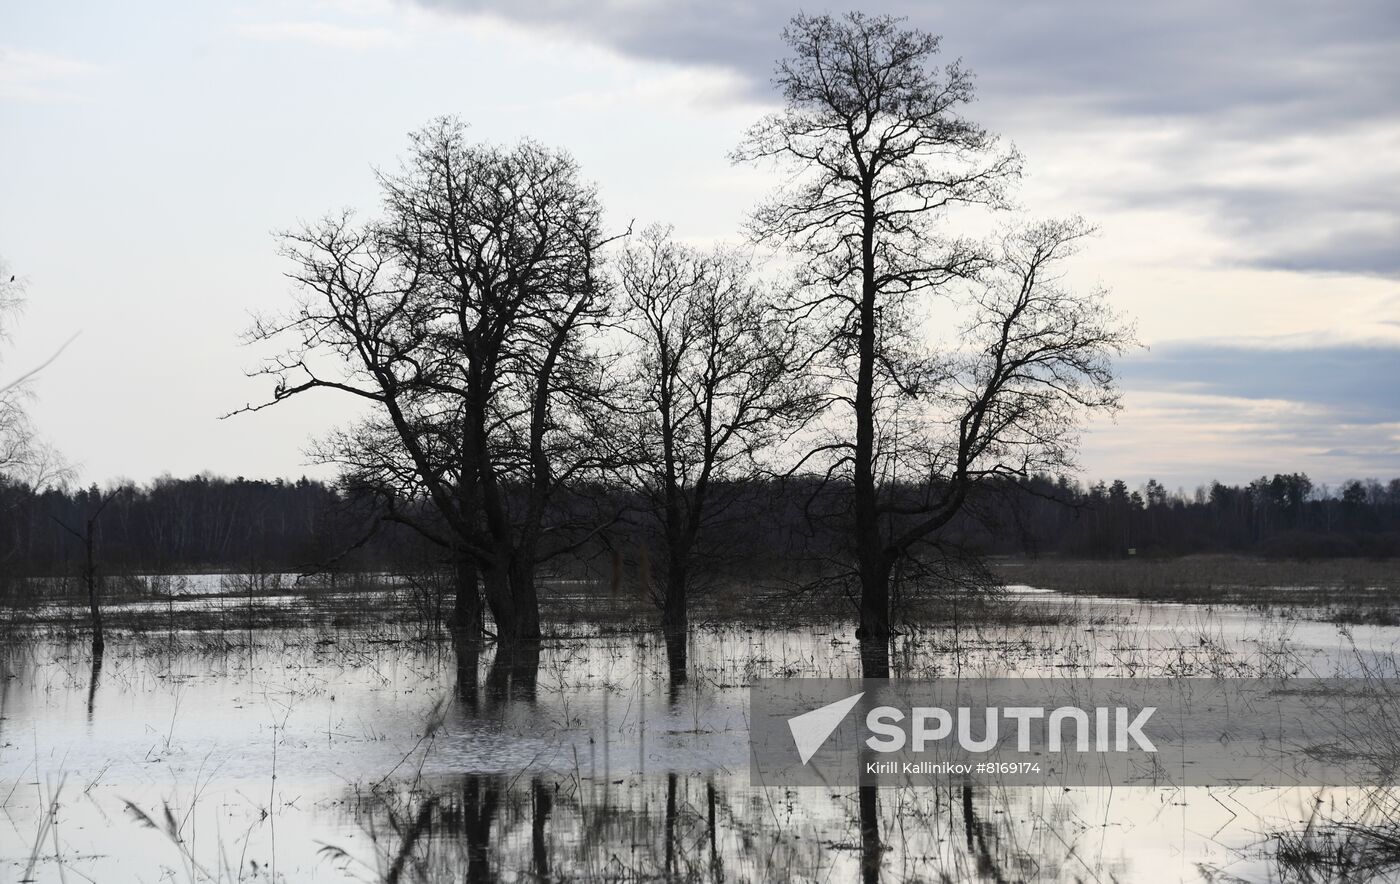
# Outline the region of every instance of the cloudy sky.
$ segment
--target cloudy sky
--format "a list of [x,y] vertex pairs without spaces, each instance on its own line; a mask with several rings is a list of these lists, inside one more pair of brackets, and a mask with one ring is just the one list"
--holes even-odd
[[[726,157],[745,127],[773,104],[769,80],[783,22],[800,7],[784,2],[637,0],[273,0],[216,4],[177,2],[7,4],[0,12],[0,257],[28,282],[29,307],[3,362],[5,373],[39,361],[76,332],[77,340],[42,377],[33,416],[90,481],[209,471],[256,476],[303,474],[305,440],[345,416],[335,398],[221,422],[216,417],[270,391],[242,374],[260,355],[238,344],[251,312],[277,310],[289,293],[271,233],[344,206],[374,211],[373,166],[392,166],[409,132],[440,113],[460,114],[483,140],[538,139],[568,147],[599,186],[614,223],[667,221],[693,241],[734,240],[747,211],[772,183],[766,171],[731,167]],[[1125,411],[1085,435],[1085,475],[1183,486],[1302,469],[1321,482],[1400,474],[1400,8],[1388,0],[1345,2],[998,3],[890,1],[881,8],[944,36],[944,49],[979,75],[974,117],[1015,143],[1028,159],[1021,201],[1032,215],[1085,214],[1102,231],[1074,271],[1080,281],[1108,286],[1149,347],[1122,364]]]

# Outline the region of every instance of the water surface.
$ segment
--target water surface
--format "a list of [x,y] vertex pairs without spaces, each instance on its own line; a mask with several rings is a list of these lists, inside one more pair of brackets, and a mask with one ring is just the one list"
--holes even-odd
[[[97,670],[82,637],[8,637],[0,656],[0,880],[73,881],[326,881],[363,880],[852,881],[877,864],[884,881],[988,880],[1185,881],[1280,879],[1270,833],[1304,824],[1318,806],[1341,808],[1366,800],[1362,790],[997,788],[986,784],[878,791],[873,809],[852,789],[754,787],[748,780],[747,686],[755,677],[857,677],[860,664],[851,630],[842,624],[795,629],[703,628],[692,639],[693,682],[677,692],[667,686],[664,647],[652,634],[571,627],[542,647],[537,666],[502,663],[488,653],[471,668],[443,642],[424,642],[393,628],[161,631],[157,605],[150,634],[112,636]],[[1017,595],[1036,625],[959,625],[902,637],[894,649],[895,670],[911,677],[1343,675],[1390,665],[1400,628],[1338,626],[1233,608],[1061,596],[1021,587]]]

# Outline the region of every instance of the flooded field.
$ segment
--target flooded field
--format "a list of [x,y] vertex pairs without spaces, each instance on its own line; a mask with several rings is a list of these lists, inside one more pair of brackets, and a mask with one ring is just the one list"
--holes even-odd
[[[748,768],[747,687],[756,677],[858,677],[860,664],[853,632],[842,623],[779,630],[711,622],[692,635],[690,684],[670,689],[664,644],[641,626],[557,625],[536,658],[459,660],[450,645],[398,620],[348,619],[332,602],[287,595],[258,601],[324,614],[315,626],[269,626],[247,598],[192,592],[180,604],[200,607],[199,617],[149,599],[112,606],[113,633],[97,662],[77,626],[9,627],[0,654],[0,881],[856,881],[1297,881],[1389,879],[1384,843],[1370,843],[1363,824],[1389,818],[1391,794],[1361,789],[993,788],[984,781],[935,789],[832,789],[753,786]],[[892,661],[900,677],[1166,677],[1327,676],[1393,672],[1400,627],[1337,625],[1274,611],[1069,596],[1020,587],[1010,600],[1020,617],[922,630],[897,640]]]

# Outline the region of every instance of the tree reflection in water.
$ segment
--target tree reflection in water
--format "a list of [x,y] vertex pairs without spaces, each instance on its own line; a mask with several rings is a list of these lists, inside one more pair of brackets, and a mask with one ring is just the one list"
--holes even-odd
[[[866,787],[841,791],[753,788],[726,774],[674,772],[604,781],[571,775],[469,774],[450,782],[357,795],[350,803],[357,823],[373,840],[380,878],[395,882],[467,881],[750,882],[786,880],[888,882],[921,881],[969,881],[1004,882],[1121,877],[1122,867],[1061,864],[1027,846],[1058,838],[1043,831],[1050,821],[991,807],[971,785],[932,790]],[[828,815],[817,819],[809,811],[819,804]]]
[[[390,781],[367,794],[357,790],[348,801],[356,824],[373,840],[376,875],[386,881],[581,881],[750,882],[789,880],[888,882],[917,881],[1015,881],[1122,878],[1122,863],[1109,860],[1086,861],[1075,846],[1088,828],[1055,797],[1036,790],[992,790],[969,783],[950,783],[937,788],[860,786],[828,789],[750,786],[747,771],[665,770],[648,774],[592,775],[577,769],[468,774],[448,780]],[[527,647],[508,654],[459,656],[458,700],[467,715],[508,710],[535,714],[540,649]],[[478,678],[478,663],[486,665],[485,678]]]

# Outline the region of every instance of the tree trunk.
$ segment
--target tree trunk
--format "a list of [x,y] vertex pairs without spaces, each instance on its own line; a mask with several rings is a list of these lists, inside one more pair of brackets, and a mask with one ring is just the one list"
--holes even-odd
[[469,709],[475,710],[479,704],[480,666],[481,643],[484,617],[479,569],[474,559],[459,552],[454,562],[454,571],[456,595],[451,625],[457,665],[457,698]]
[[496,634],[499,639],[503,633],[509,631],[508,625],[512,620],[511,588],[508,570],[504,565],[493,560],[479,563],[479,576],[486,605],[490,612],[493,620]]
[[878,787],[873,785],[863,785],[858,788],[858,795],[861,841],[861,879],[864,884],[879,884],[883,849],[879,829],[878,806]]
[[717,797],[713,777],[706,781],[707,819],[707,824],[709,845],[711,878],[716,881],[724,880],[721,861],[717,848],[717,840],[716,809]]
[[667,774],[667,784],[664,825],[664,866],[665,880],[674,880],[676,867],[676,827],[678,812],[677,802],[678,780],[677,774],[673,771]]
[[861,588],[859,637],[888,640],[892,633],[890,621],[890,569],[880,554],[868,555],[862,550],[858,563]]
[[487,675],[486,693],[489,704],[516,702],[533,703],[536,698],[537,680],[541,645],[537,642],[506,644],[498,643],[495,658]]
[[494,620],[496,640],[499,645],[510,646],[538,643],[541,635],[539,602],[534,576],[534,562],[529,556],[516,555],[514,561],[507,565],[496,561],[482,566],[479,571],[486,601]]
[[468,710],[475,710],[479,707],[480,665],[481,644],[476,641],[454,641],[457,675],[456,694],[459,700]]
[[667,654],[669,678],[673,687],[685,684],[687,680],[688,609],[687,584],[688,576],[683,553],[679,553],[673,549],[667,572],[667,580],[662,608],[662,625]]
[[890,678],[890,644],[893,632],[890,621],[890,582],[891,570],[887,560],[879,556],[861,555],[860,562],[861,596],[860,607],[860,623],[857,633],[860,648],[863,678]]
[[532,872],[536,880],[546,882],[552,880],[550,872],[549,847],[546,837],[546,824],[552,812],[552,794],[549,788],[540,777],[534,777],[531,784],[532,798],[532,822],[531,833],[532,855]]
[[862,635],[858,640],[861,663],[861,672],[862,678],[890,678],[890,639],[889,635],[881,636]]
[[455,594],[454,608],[450,625],[457,642],[479,642],[482,633],[483,619],[479,570],[474,560],[464,553],[458,553],[454,562]]
[[611,555],[611,571],[610,594],[615,598],[619,593],[623,582],[624,561],[621,549],[613,549]]
[[[886,644],[884,659],[888,659],[888,640],[891,633],[889,605],[889,569],[883,554],[880,532],[875,461],[875,398],[874,379],[877,339],[876,329],[878,288],[876,284],[874,246],[875,210],[871,192],[872,182],[866,180],[864,190],[864,213],[862,235],[862,284],[857,345],[857,374],[854,394],[855,440],[853,479],[856,555],[861,592],[858,635],[864,649],[866,642]],[[864,671],[864,677],[888,677],[887,662],[883,673]]]
[[500,790],[493,778],[477,775],[468,775],[464,784],[462,806],[463,826],[468,858],[466,880],[469,884],[482,884],[496,880],[490,867],[491,832],[497,811]]
[[95,644],[91,662],[89,688],[87,699],[87,716],[88,724],[92,723],[95,707],[95,698],[99,684],[103,660],[103,647]]
[[541,637],[540,610],[535,575],[535,565],[533,555],[518,555],[509,570],[509,583],[511,606],[511,622],[505,633],[498,632],[498,641],[510,644],[537,644]]
[[88,593],[92,630],[92,649],[94,657],[100,657],[105,647],[105,642],[102,615],[99,601],[93,537],[94,526],[90,520],[85,541],[85,580]]

